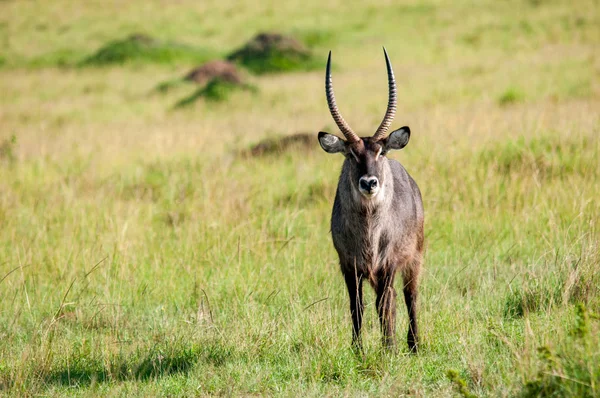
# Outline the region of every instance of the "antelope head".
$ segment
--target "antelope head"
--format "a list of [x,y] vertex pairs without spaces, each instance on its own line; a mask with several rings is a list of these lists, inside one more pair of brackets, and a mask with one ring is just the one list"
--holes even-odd
[[397,92],[394,74],[387,52],[384,47],[384,52],[387,68],[389,92],[387,110],[381,123],[373,135],[369,137],[359,137],[350,127],[341,115],[337,106],[334,94],[331,76],[331,52],[329,52],[325,80],[326,96],[330,112],[335,122],[344,136],[345,140],[335,135],[324,132],[319,132],[318,137],[321,146],[327,153],[342,153],[346,158],[353,187],[366,199],[374,198],[380,191],[385,182],[387,162],[386,154],[391,150],[399,150],[406,146],[410,137],[410,129],[406,126],[394,131],[390,135],[386,136],[395,116],[397,100]]

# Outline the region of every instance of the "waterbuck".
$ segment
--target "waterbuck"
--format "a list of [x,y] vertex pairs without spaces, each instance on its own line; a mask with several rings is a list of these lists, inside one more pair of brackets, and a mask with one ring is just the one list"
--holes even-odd
[[408,312],[409,322],[407,341],[410,350],[416,353],[418,341],[417,314],[417,295],[418,279],[423,258],[424,242],[424,213],[421,195],[418,186],[400,163],[386,157],[388,151],[402,149],[409,142],[410,130],[406,125],[385,136],[395,116],[397,99],[395,79],[390,60],[384,48],[388,76],[389,94],[387,111],[380,125],[372,137],[359,137],[343,119],[336,104],[331,77],[331,51],[328,58],[325,84],[327,101],[331,115],[346,139],[321,131],[318,136],[321,147],[328,153],[340,153],[345,155],[332,212],[331,229],[334,246],[338,254],[341,268],[349,293],[351,314],[353,323],[353,345],[361,347],[360,335],[363,311],[362,283],[366,279],[376,291],[376,304],[380,321],[384,347],[392,349],[395,345],[396,293],[394,286],[396,270],[402,274],[404,297]]

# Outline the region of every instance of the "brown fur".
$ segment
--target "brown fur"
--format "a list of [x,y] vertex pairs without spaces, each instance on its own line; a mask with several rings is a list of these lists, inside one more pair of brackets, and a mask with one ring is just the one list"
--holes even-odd
[[[366,279],[376,291],[376,303],[380,321],[384,347],[391,348],[395,347],[396,295],[394,284],[396,272],[400,271],[403,282],[403,293],[409,318],[407,341],[410,350],[415,353],[418,343],[417,304],[418,284],[424,249],[424,211],[420,192],[415,182],[397,161],[388,159],[385,155],[388,149],[399,149],[407,143],[390,148],[386,138],[377,141],[371,138],[361,138],[360,142],[339,144],[336,140],[325,133],[320,133],[321,144],[327,152],[343,152],[346,157],[340,177],[332,213],[331,228],[333,242],[339,257],[341,269],[344,275],[350,298],[350,307],[353,323],[353,343],[359,346],[363,312],[362,283]],[[376,177],[381,188],[374,197],[368,198],[361,194],[358,187],[360,177],[366,175]]]

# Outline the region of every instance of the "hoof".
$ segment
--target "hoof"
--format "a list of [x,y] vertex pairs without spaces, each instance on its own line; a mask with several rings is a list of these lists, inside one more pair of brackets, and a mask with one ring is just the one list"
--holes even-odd
[[411,354],[417,354],[419,350],[418,349],[418,342],[415,340],[417,339],[409,338],[407,342],[409,350]]

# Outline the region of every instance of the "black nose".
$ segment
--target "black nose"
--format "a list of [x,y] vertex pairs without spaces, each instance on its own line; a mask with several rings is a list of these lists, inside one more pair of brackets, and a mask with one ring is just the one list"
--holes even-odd
[[361,188],[366,191],[370,192],[377,188],[378,184],[378,179],[375,177],[368,177],[366,178],[364,177],[360,179],[359,183]]

